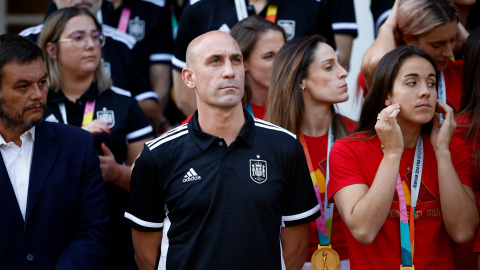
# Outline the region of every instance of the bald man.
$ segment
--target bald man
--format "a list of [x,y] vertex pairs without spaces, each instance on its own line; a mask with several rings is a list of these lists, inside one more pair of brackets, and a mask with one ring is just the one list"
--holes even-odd
[[241,101],[244,90],[244,68],[242,55],[237,43],[230,35],[217,31],[212,31],[198,37],[189,44],[186,57],[187,67],[182,70],[182,77],[186,85],[195,92],[198,108],[189,122],[145,144],[145,148],[135,163],[131,181],[131,197],[125,216],[131,226],[135,251],[135,258],[140,269],[202,270],[223,269],[260,270],[301,269],[308,254],[309,223],[320,215],[320,209],[316,200],[303,150],[295,135],[270,123],[252,118],[242,107]]

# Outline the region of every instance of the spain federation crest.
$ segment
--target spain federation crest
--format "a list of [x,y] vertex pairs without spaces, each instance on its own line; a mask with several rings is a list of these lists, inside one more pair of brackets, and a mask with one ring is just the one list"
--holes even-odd
[[129,26],[128,30],[129,34],[133,36],[137,41],[141,41],[144,38],[145,34],[145,22],[144,20],[140,20],[138,16],[135,17],[135,18],[129,21]]
[[277,24],[281,26],[283,28],[286,35],[286,40],[288,41],[294,38],[295,36],[295,28],[296,22],[293,20],[278,20]]
[[264,183],[267,179],[267,162],[264,160],[250,159],[249,163],[250,167],[250,178],[255,182],[259,184]]
[[108,128],[110,129],[114,127],[115,123],[115,118],[114,111],[112,110],[106,110],[108,109],[104,107],[103,110],[99,111],[97,111],[97,119],[108,123],[109,124]]

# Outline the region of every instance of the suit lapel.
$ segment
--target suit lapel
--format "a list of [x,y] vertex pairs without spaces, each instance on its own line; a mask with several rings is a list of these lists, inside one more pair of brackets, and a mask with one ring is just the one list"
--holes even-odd
[[34,209],[41,194],[44,185],[48,177],[50,171],[54,164],[58,152],[59,146],[54,140],[56,136],[52,129],[49,127],[47,123],[44,122],[36,127],[35,136],[35,140],[31,165],[26,214],[25,219],[25,223],[27,223]]
[[0,202],[4,202],[3,203],[10,213],[15,221],[22,227],[24,223],[22,215],[10,179],[7,171],[5,165],[2,155],[0,155]]

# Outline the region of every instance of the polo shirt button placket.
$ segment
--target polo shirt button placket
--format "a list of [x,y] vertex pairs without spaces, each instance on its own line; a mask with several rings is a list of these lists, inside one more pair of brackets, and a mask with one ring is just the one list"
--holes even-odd
[[31,262],[32,261],[34,260],[34,256],[31,254],[27,254],[26,257],[27,260]]

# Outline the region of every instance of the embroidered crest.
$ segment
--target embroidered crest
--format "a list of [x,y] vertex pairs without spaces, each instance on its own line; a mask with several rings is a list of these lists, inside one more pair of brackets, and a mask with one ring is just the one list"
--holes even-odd
[[135,18],[129,21],[129,26],[128,30],[129,34],[133,36],[137,41],[141,41],[144,37],[145,33],[145,22],[144,20],[140,20],[138,16],[135,17]]
[[295,24],[296,24],[294,20],[278,20],[277,24],[281,26],[284,30],[286,35],[287,42],[295,37]]
[[108,110],[104,107],[102,111],[97,111],[97,119],[108,123],[109,124],[108,128],[113,128],[115,124],[115,120],[114,111],[112,110]]
[[[249,162],[250,164],[250,178],[255,182],[259,184],[264,183],[267,179],[267,162],[264,160],[252,159],[251,158]],[[258,154],[257,157],[259,157]]]
[[224,32],[228,34],[230,31],[230,29],[227,24],[223,24],[218,30]]

